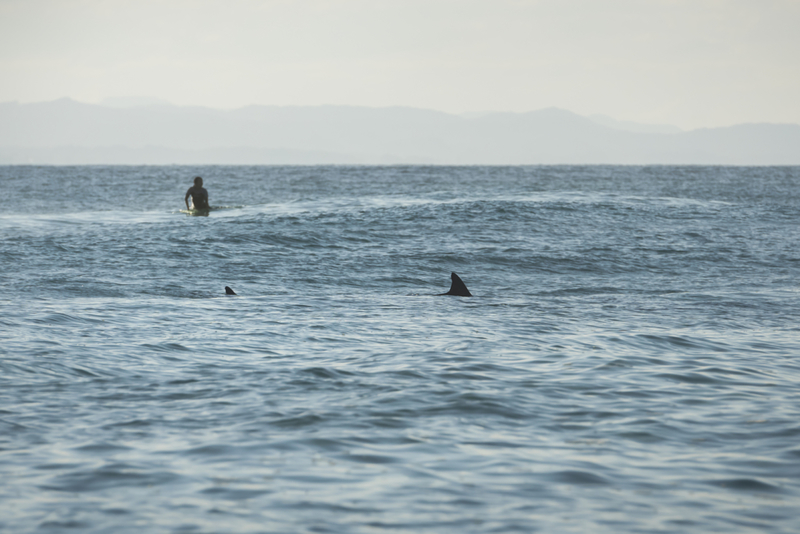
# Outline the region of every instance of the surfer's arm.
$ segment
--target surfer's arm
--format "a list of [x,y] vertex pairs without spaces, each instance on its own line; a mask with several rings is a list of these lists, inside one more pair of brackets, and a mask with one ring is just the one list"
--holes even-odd
[[188,200],[191,194],[191,188],[188,190],[187,191],[185,197],[185,202],[187,210],[189,210],[190,209],[189,202]]

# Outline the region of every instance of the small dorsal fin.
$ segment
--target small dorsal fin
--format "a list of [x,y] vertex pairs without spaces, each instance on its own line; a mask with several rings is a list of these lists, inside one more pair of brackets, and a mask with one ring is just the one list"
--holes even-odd
[[236,294],[230,287],[226,286],[225,287],[226,295],[236,295]]

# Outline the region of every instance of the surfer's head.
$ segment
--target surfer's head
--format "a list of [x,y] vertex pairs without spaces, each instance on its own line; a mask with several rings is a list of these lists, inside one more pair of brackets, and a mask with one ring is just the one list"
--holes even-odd
[[198,176],[194,178],[194,185],[200,187],[202,187],[203,183],[203,181],[201,177]]

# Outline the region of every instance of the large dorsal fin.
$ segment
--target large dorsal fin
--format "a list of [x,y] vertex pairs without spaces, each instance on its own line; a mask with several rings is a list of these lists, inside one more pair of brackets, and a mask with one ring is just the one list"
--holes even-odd
[[451,274],[451,279],[452,281],[450,290],[446,293],[440,295],[447,295],[456,296],[471,297],[471,294],[464,283],[458,275],[454,271]]

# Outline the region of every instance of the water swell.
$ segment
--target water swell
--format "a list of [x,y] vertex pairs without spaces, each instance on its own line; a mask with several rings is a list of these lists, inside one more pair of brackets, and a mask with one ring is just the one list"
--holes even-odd
[[[797,334],[796,186],[800,178],[794,169],[608,167],[511,168],[349,167],[100,168],[4,169],[0,189],[14,211],[0,218],[4,290],[0,316],[0,528],[19,531],[52,530],[348,531],[400,530],[632,532],[791,531],[798,502]],[[180,173],[205,175],[222,210],[201,218],[175,213],[185,190]],[[136,212],[107,211],[105,202],[130,190],[134,182],[159,192]],[[81,194],[47,205],[31,195],[66,176]],[[441,297],[453,270],[463,277],[474,298]],[[225,296],[226,284],[239,295]]]

